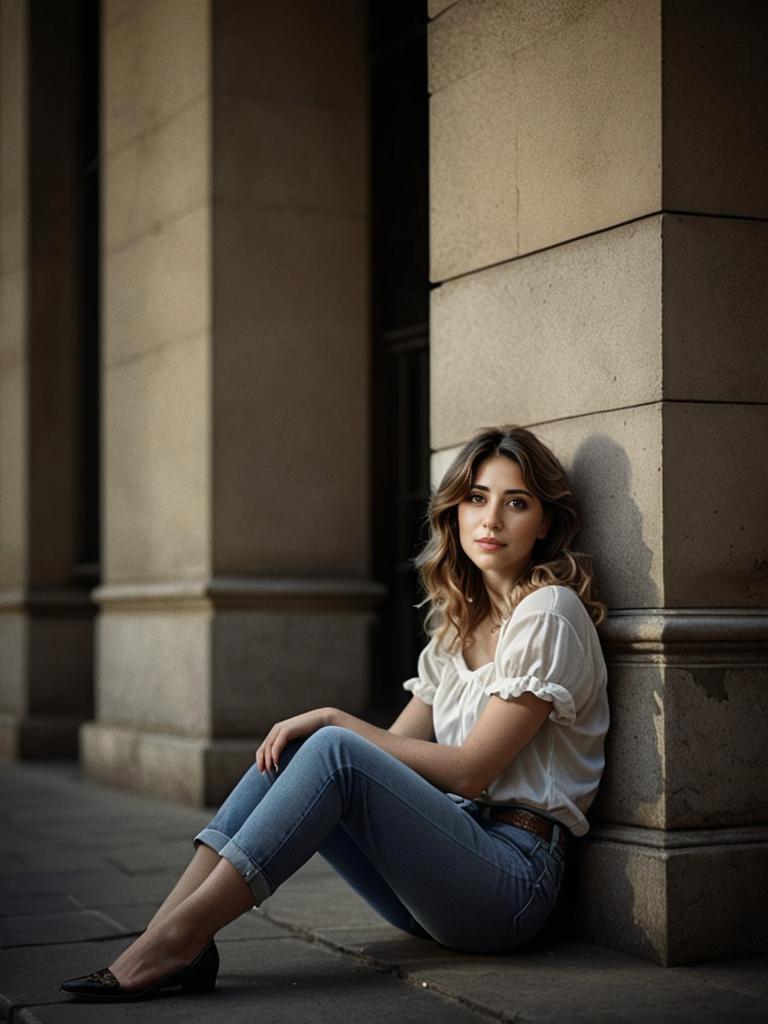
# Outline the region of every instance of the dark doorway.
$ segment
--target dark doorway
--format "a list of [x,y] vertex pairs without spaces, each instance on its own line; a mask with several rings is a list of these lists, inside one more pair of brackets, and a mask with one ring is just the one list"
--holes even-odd
[[426,4],[407,0],[369,0],[372,247],[372,524],[374,577],[388,588],[373,631],[372,703],[382,709],[396,709],[406,701],[399,683],[415,673],[417,656],[424,640],[421,628],[422,614],[414,607],[419,599],[416,576],[410,562],[423,540],[423,522],[429,490],[428,122]]

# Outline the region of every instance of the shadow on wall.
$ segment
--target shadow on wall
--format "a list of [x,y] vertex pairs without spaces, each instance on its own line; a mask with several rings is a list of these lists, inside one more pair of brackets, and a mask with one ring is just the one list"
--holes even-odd
[[646,495],[648,507],[645,511],[639,507],[634,498],[632,465],[624,449],[611,438],[604,435],[594,435],[581,443],[572,460],[569,474],[582,511],[583,528],[577,542],[593,555],[599,593],[610,609],[658,607],[661,599],[657,585],[652,577],[653,553],[643,539],[644,511],[650,516],[657,510],[659,526],[661,515],[661,474],[659,466],[657,491]]
[[[593,555],[598,592],[610,610],[659,607],[661,594],[652,576],[653,552],[642,536],[644,521],[661,523],[661,494],[646,489],[647,509],[637,506],[632,466],[624,449],[609,437],[597,434],[581,443],[571,463],[570,476],[580,502],[584,526],[576,544]],[[634,654],[619,649],[607,652],[611,725],[606,744],[606,767],[598,797],[589,814],[591,821],[663,827],[664,789],[662,753],[664,738],[662,678],[658,665],[642,664]],[[553,935],[585,939],[660,960],[659,937],[663,933],[657,900],[637,888],[629,872],[645,874],[652,863],[657,873],[663,866],[640,857],[626,843],[571,839],[563,886],[546,938]]]

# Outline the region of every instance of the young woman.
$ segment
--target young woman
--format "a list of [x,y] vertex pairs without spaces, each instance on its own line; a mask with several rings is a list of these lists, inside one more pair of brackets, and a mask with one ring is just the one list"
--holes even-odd
[[426,625],[431,639],[419,657],[418,676],[403,683],[412,698],[388,731],[334,708],[316,709],[275,724],[257,750],[255,760],[207,827],[196,836],[193,859],[146,929],[107,969],[63,983],[62,990],[83,999],[139,999],[175,985],[191,992],[213,990],[219,963],[213,936],[224,925],[267,898],[316,851],[384,918],[402,931],[471,953],[508,953],[527,941],[541,928],[553,906],[561,880],[566,836],[586,833],[586,814],[601,776],[608,717],[605,668],[595,628],[606,612],[593,596],[589,559],[570,549],[579,526],[573,495],[559,461],[532,433],[517,427],[482,430],[462,449],[429,502],[430,541],[416,560],[430,607]]

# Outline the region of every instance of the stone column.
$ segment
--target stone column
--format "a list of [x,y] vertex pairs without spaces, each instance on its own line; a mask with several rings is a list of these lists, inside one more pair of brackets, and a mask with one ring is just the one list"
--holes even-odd
[[636,0],[507,3],[439,0],[430,4],[433,281],[432,441],[435,477],[475,427],[497,421],[530,425],[568,465],[585,510],[584,548],[595,554],[598,583],[612,615],[602,634],[609,662],[612,716],[607,768],[589,839],[575,846],[578,873],[572,919],[578,934],[668,964],[755,952],[767,948],[768,804],[764,782],[768,765],[768,600],[765,438],[768,432],[768,357],[765,342],[767,245],[765,16],[759,5]]
[[78,58],[79,30],[77,5],[58,3],[44,5],[18,0],[2,0],[0,7],[0,162],[1,204],[0,215],[0,619],[0,758],[76,756],[79,725],[92,711],[92,608],[85,582],[76,578],[82,515],[77,483],[82,455],[78,440],[82,381],[76,369],[83,321],[80,299],[80,184]]
[[105,573],[99,592],[98,717],[83,733],[87,770],[101,778],[199,803],[219,801],[252,759],[261,735],[277,719],[313,706],[333,704],[359,710],[367,695],[367,631],[375,587],[369,579],[367,423],[368,366],[365,49],[362,3],[321,6],[306,0],[271,5],[232,0],[107,3],[104,28],[105,294]]

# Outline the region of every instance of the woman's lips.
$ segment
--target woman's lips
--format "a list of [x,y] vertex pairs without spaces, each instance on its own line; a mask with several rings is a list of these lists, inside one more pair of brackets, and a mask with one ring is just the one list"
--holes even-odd
[[475,542],[485,550],[496,550],[507,545],[490,538],[480,538]]

